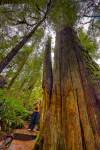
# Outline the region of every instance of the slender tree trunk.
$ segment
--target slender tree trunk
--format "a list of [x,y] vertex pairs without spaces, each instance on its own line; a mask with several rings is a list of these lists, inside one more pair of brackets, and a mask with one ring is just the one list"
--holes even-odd
[[42,84],[43,90],[43,97],[44,95],[43,99],[43,103],[44,113],[43,113],[45,117],[45,112],[48,111],[49,108],[51,103],[52,88],[53,77],[52,76],[52,70],[51,55],[51,41],[50,36],[47,41],[45,50],[44,55],[43,71],[43,80]]
[[[54,67],[53,80],[52,95],[50,101],[50,111],[49,116],[47,122],[49,122],[45,124],[45,131],[43,135],[44,139],[43,150],[95,150],[99,150],[100,148],[100,118],[99,120],[100,112],[100,97],[97,97],[100,93],[98,86],[99,83],[100,86],[100,80],[98,80],[98,84],[96,81],[95,86],[91,81],[92,78],[89,79],[89,75],[86,62],[87,61],[87,57],[83,54],[83,49],[79,44],[79,42],[74,31],[71,27],[66,27],[57,32],[57,36],[55,54],[54,62],[55,61]],[[48,90],[44,89],[44,94],[46,90],[45,96],[48,92],[47,91]],[[48,101],[47,97],[46,99],[46,103]],[[49,127],[46,126],[49,125]]]
[[[50,131],[49,128],[48,120],[47,122],[49,116],[50,110],[51,101],[52,89],[53,80],[52,71],[51,55],[51,41],[50,36],[47,41],[44,54],[44,58],[43,71],[43,81],[42,85],[43,89],[43,101],[41,117],[41,129],[43,134],[46,133],[47,133]],[[45,148],[46,147],[50,144],[47,142],[45,142],[47,140],[43,139],[44,141]],[[44,127],[45,124],[45,129]],[[50,136],[50,133],[49,134]]]
[[38,24],[34,25],[36,26],[32,28],[34,29],[30,30],[32,31],[30,32],[25,36],[24,37],[10,52],[8,54],[1,62],[0,65],[0,74],[4,69],[16,55],[19,51],[26,43],[33,35],[37,29],[42,23],[46,18],[48,14],[51,7],[51,0],[49,0],[47,4],[47,7],[45,8],[47,8],[45,13],[42,19],[36,23]]
[[22,90],[22,89],[27,81],[26,77],[25,80],[24,78],[20,85],[18,89],[18,91]]
[[28,35],[24,36],[24,38],[11,50],[5,58],[1,61],[0,66],[0,74],[4,69],[16,55],[19,51],[26,43],[32,36],[37,29],[38,27],[42,22],[43,21],[45,20],[43,20],[39,22]]
[[[33,82],[30,87],[31,88],[27,90],[30,90],[28,91],[27,100],[29,101],[33,90],[34,88],[35,83]],[[27,101],[26,104],[27,106]]]
[[[45,142],[44,138],[43,134],[44,136],[44,132],[47,132],[47,134],[49,130],[48,127],[49,129],[48,120],[50,118],[48,118],[50,114],[49,115],[50,111],[51,100],[52,90],[53,79],[52,74],[52,70],[51,55],[51,41],[50,37],[49,37],[46,44],[44,55],[43,70],[43,80],[42,84],[43,90],[43,100],[41,105],[42,105],[41,117],[40,122],[40,130],[41,130],[39,135],[37,139],[35,144],[34,145],[34,149],[37,150],[37,149],[42,150],[43,148],[43,140],[44,142],[45,147],[46,145],[48,146],[48,143]],[[44,127],[45,125],[45,129]],[[48,149],[48,147],[46,148]]]
[[30,53],[28,54],[26,54],[28,55],[24,57],[21,64],[18,68],[18,69],[13,77],[8,85],[8,89],[10,89],[12,86],[17,77],[20,73],[25,64],[25,63],[27,60]]

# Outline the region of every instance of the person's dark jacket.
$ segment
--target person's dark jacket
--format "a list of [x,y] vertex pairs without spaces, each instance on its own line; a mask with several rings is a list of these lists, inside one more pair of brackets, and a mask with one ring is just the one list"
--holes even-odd
[[39,112],[36,111],[32,113],[32,121],[34,124],[38,123],[40,116]]

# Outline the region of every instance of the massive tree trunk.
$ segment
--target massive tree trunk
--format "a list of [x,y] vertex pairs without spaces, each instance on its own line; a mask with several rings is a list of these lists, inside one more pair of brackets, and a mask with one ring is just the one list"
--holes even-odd
[[[45,127],[43,135],[44,139],[43,150],[96,150],[100,150],[100,118],[99,120],[100,112],[100,80],[95,77],[94,73],[91,74],[91,67],[97,68],[96,71],[99,71],[97,67],[90,57],[81,46],[74,30],[70,27],[66,27],[57,32],[56,48],[55,51],[53,79],[52,96],[50,97],[49,114]],[[49,90],[43,89],[46,96]],[[45,96],[45,102],[46,104],[48,101],[48,97]],[[48,112],[48,110],[45,111]]]

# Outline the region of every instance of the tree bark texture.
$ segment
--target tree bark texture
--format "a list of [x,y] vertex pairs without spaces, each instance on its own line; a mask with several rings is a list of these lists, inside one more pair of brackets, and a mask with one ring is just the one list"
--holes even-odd
[[[44,139],[43,150],[96,150],[100,150],[100,94],[100,79],[97,79],[94,74],[90,72],[91,68],[89,66],[94,66],[98,68],[89,55],[85,53],[85,50],[81,46],[74,30],[70,27],[66,27],[57,32],[56,41],[56,45],[54,63],[53,79],[52,94],[49,101],[50,101],[49,109],[45,111],[45,113],[50,110],[47,122],[45,125],[44,136],[43,134]],[[49,98],[47,97],[48,91],[45,83],[44,82],[45,87],[44,90],[45,103],[47,103]]]
[[43,104],[45,101],[44,107],[46,111],[47,111],[50,105],[51,96],[52,92],[52,85],[53,79],[52,74],[52,70],[51,55],[51,40],[52,39],[48,38],[48,41],[47,41],[45,50],[44,55],[43,71],[43,80],[42,84],[43,90],[44,94],[43,92],[44,97],[44,101]]
[[52,93],[52,87],[53,81],[52,70],[51,55],[51,38],[49,37],[46,43],[46,45],[44,53],[43,69],[43,79],[42,83],[43,93],[43,100],[41,104],[42,109],[41,109],[40,128],[40,133],[36,141],[35,142],[33,149],[35,150],[39,149],[37,150],[43,150],[43,142],[46,147],[47,144],[47,147],[49,143],[47,143],[44,139],[44,132],[47,132],[47,134],[49,130],[50,131],[48,123],[48,121],[50,114],[51,97]]

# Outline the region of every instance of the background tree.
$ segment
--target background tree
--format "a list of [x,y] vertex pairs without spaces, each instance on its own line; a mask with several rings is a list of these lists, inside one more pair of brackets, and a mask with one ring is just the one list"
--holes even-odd
[[46,10],[43,17],[42,16],[42,20],[41,18],[37,23],[34,23],[37,25],[34,26],[33,24],[33,29],[25,36],[24,37],[15,47],[11,50],[5,58],[5,60],[4,58],[0,64],[0,72],[2,72],[2,71],[9,63],[17,53],[26,43],[32,36],[37,29],[46,18],[48,13],[51,6],[51,0],[50,0],[45,7],[46,7]]

